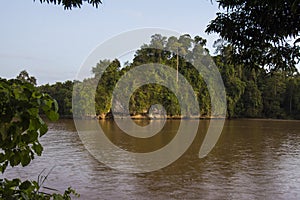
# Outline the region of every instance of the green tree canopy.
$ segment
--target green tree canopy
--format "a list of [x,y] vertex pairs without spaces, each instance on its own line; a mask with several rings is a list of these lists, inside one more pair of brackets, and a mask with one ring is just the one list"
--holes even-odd
[[233,46],[233,62],[246,64],[252,67],[268,67],[271,69],[282,69],[290,71],[296,70],[295,65],[299,62],[300,56],[300,49],[299,44],[300,40],[299,36],[300,18],[300,4],[299,0],[279,0],[275,1],[271,0],[254,0],[250,1],[234,0],[217,0],[220,7],[224,9],[224,12],[217,13],[217,17],[211,21],[206,30],[207,34],[214,32],[219,34],[221,38]]

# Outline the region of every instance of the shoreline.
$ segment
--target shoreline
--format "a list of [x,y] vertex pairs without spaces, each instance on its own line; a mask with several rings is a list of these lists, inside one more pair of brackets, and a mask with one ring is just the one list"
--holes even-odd
[[[288,119],[268,118],[248,118],[244,117],[238,118],[239,117],[232,118],[217,116],[192,116],[188,117],[178,116],[168,116],[167,115],[166,120],[213,120],[218,120],[222,119],[229,120],[250,120],[254,121],[258,120],[263,121],[300,121],[300,119]],[[154,116],[156,117],[151,117],[144,115],[136,115],[128,117],[123,117],[119,116],[115,117],[110,116],[110,117],[101,118],[98,116],[85,116],[83,117],[77,118],[75,119],[89,120],[87,119],[102,120],[114,120],[114,118],[121,119],[129,119],[129,118],[133,120],[163,120],[164,118],[165,117],[160,117]],[[60,119],[74,119],[73,115],[72,117],[68,116],[68,117],[61,116]]]

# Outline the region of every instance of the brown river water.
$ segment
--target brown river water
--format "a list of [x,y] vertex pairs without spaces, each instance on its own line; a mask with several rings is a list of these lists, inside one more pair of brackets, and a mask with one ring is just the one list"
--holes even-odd
[[[48,172],[53,168],[44,185],[62,191],[71,185],[81,195],[80,199],[300,199],[300,121],[262,120],[227,120],[220,138],[214,149],[203,159],[198,158],[199,149],[210,120],[201,120],[196,138],[188,150],[176,161],[167,167],[153,172],[133,174],[121,172],[110,168],[96,160],[86,149],[79,137],[72,120],[61,120],[58,122],[49,124],[49,132],[40,140],[44,147],[43,155],[37,158],[28,166],[24,168],[20,167],[9,169],[1,177],[13,178],[18,177],[35,180],[42,171]],[[116,144],[127,150],[139,151],[142,146],[149,150],[160,148],[171,140],[179,125],[179,120],[167,121],[160,137],[153,137],[151,142],[140,140],[132,141],[120,131],[113,121],[104,121],[100,122],[107,136]],[[143,125],[145,121],[137,122]]]

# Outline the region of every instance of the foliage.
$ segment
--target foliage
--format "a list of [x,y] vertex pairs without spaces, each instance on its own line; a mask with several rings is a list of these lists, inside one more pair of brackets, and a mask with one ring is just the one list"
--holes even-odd
[[[9,165],[12,167],[19,165],[26,166],[34,159],[35,155],[41,156],[43,148],[38,139],[43,136],[48,130],[48,126],[43,120],[40,115],[41,113],[45,115],[52,121],[58,120],[59,116],[57,112],[58,110],[58,103],[47,94],[42,93],[27,80],[19,77],[29,77],[28,73],[20,73],[27,76],[17,76],[22,80],[14,79],[8,80],[0,78],[0,134],[0,146],[1,150],[0,157],[0,169],[3,174]],[[42,185],[41,183],[45,181],[47,177],[45,177],[42,182],[30,181],[27,180],[23,182],[19,179],[10,180],[6,179],[0,179],[0,199],[70,199],[70,194],[77,194],[70,187],[63,195],[59,194],[47,194],[39,191]]]
[[284,107],[284,99],[286,92],[286,78],[287,78],[284,73],[276,72],[275,72],[271,74],[265,78],[264,88],[263,86],[264,113],[266,117],[285,118],[286,112],[285,114]]
[[[139,49],[135,53],[132,63],[127,62],[122,68],[119,60],[102,60],[91,70],[95,77],[78,82],[74,88],[74,99],[77,103],[73,109],[77,111],[76,116],[92,116],[93,112],[90,108],[95,108],[96,114],[100,119],[110,115],[110,110],[112,103],[112,93],[120,77],[130,70],[143,64],[157,63],[169,66],[176,70],[177,66],[177,51],[186,57],[179,56],[178,61],[179,71],[189,82],[193,88],[198,99],[201,116],[209,116],[211,111],[210,96],[203,78],[188,60],[197,62],[198,58],[204,55],[209,55],[207,50],[201,46],[206,44],[206,40],[198,36],[192,38],[186,34],[177,38],[173,36],[168,38],[158,34],[152,36],[149,44],[145,44]],[[243,63],[232,63],[232,46],[222,46],[220,49],[220,44],[216,43],[216,47],[219,51],[213,59],[223,79],[226,91],[227,103],[227,114],[229,118],[242,117],[259,117],[293,119],[300,119],[300,78],[299,73],[290,73],[282,70],[272,71],[261,68],[252,68]],[[149,84],[139,88],[131,95],[129,109],[131,115],[147,115],[152,104],[161,103],[165,108],[168,116],[176,116],[180,115],[180,108],[176,96],[168,89],[158,84]],[[61,115],[69,115],[71,107],[67,106],[71,100],[72,84],[68,81],[64,83],[57,83],[53,85],[48,85],[40,86],[41,91],[46,92],[58,100]],[[135,80],[144,80],[148,77],[141,75],[132,78]],[[128,90],[132,85],[127,85],[124,89]],[[106,66],[106,71],[100,71]],[[95,98],[92,96],[96,90]],[[170,76],[165,77],[167,80]]]
[[300,79],[299,75],[296,77],[288,77],[286,80],[286,95],[285,95],[283,104],[286,112],[286,115],[290,116],[294,116],[294,118],[299,119],[300,119]]
[[40,189],[42,188],[39,182],[35,181],[29,181],[27,180],[22,182],[20,179],[15,179],[11,180],[5,179],[0,179],[0,195],[1,199],[14,200],[51,200],[49,199],[56,200],[69,200],[71,199],[71,195],[80,196],[73,189],[69,187],[67,190],[65,190],[63,194],[56,193],[48,194],[50,193],[41,192]]
[[24,71],[21,71],[17,77],[15,78],[22,81],[23,82],[27,82],[32,84],[35,85],[37,84],[37,81],[35,77],[34,76],[30,76],[26,70],[22,70]]
[[[41,3],[48,3],[61,5],[65,8],[63,9],[81,8],[83,2],[88,2],[86,3],[90,4],[95,7],[98,8],[99,4],[103,3],[102,2],[102,0],[40,0]],[[33,0],[35,1],[37,0]]]
[[0,108],[1,116],[0,125],[1,129],[0,146],[3,152],[0,153],[0,171],[3,173],[8,165],[13,166],[19,165],[26,166],[33,159],[35,154],[41,155],[43,148],[38,139],[48,131],[46,123],[41,118],[39,114],[40,108],[46,116],[51,120],[55,121],[59,117],[57,112],[58,108],[56,101],[52,99],[49,95],[38,92],[32,84],[18,80],[10,80],[0,79]]
[[72,94],[73,84],[75,84],[71,81],[66,81],[62,83],[60,82],[56,82],[56,83],[52,85],[46,84],[38,87],[39,91],[43,93],[49,94],[50,96],[56,100],[59,106],[58,112],[60,116],[64,117],[68,117],[72,115]]
[[[203,80],[199,75],[199,73],[188,61],[179,55],[177,59],[177,49],[183,56],[190,57],[190,60],[196,60],[203,55],[207,55],[207,51],[199,47],[206,41],[198,36],[193,39],[188,35],[183,35],[178,38],[174,37],[167,38],[157,34],[152,36],[152,39],[149,45],[145,44],[136,53],[132,63],[128,63],[122,69],[119,60],[108,61],[110,60],[102,60],[91,70],[94,74],[94,78],[84,80],[82,84],[78,84],[74,90],[74,98],[78,103],[75,115],[78,116],[78,114],[87,115],[91,114],[91,96],[93,92],[93,88],[92,84],[97,84],[95,103],[96,114],[101,117],[104,117],[109,114],[112,103],[112,93],[119,78],[128,71],[142,64],[157,63],[170,66],[175,69],[177,68],[177,64],[180,65],[179,72],[184,75],[197,92],[198,99],[206,99],[206,102],[201,102],[203,105],[201,112],[206,115],[209,113],[210,106],[208,92]],[[132,115],[142,114],[143,115],[147,114],[152,104],[157,103],[161,103],[165,106],[167,114],[171,116],[180,116],[180,109],[178,101],[173,93],[166,88],[157,84],[151,84],[137,89],[131,96],[129,108],[131,116]],[[133,77],[136,81],[148,78],[142,75],[140,76]],[[129,90],[130,85],[126,85],[125,90]],[[107,66],[106,70],[102,72],[104,66]],[[152,75],[156,76],[154,70]],[[175,81],[173,85],[177,85]],[[126,105],[122,105],[123,109]],[[101,77],[98,76],[103,73]]]
[[[97,66],[92,68],[92,71],[95,76],[96,80],[99,80],[96,91],[95,100],[97,102],[102,102],[100,103],[96,103],[95,107],[96,109],[96,114],[99,115],[104,115],[110,111],[112,94],[113,90],[114,89],[116,84],[120,77],[121,73],[120,71],[121,67],[120,62],[117,60],[110,61],[108,60],[103,60],[105,61],[100,61],[97,65]],[[99,71],[104,68],[102,67],[107,67],[105,71],[101,72]],[[101,79],[99,76],[100,73],[103,73],[102,74]]]
[[236,106],[238,102],[241,98],[244,92],[246,87],[246,83],[242,80],[241,73],[241,66],[236,67],[230,63],[226,63],[224,56],[220,55],[214,58],[215,62],[218,67],[223,79],[223,80],[226,90],[227,103],[228,115],[229,118],[234,117],[236,112]]
[[[211,21],[207,28],[206,32],[210,33],[214,32],[219,34],[226,44],[231,45],[233,49],[232,62],[236,64],[242,63],[251,68],[259,68],[267,67],[276,70],[281,69],[293,72],[296,70],[295,65],[299,62],[300,56],[300,48],[299,44],[300,40],[299,36],[300,18],[300,4],[298,0],[280,0],[276,1],[270,0],[259,0],[245,1],[239,0],[235,1],[227,0],[216,0],[225,11],[217,13],[217,17]],[[297,39],[292,45],[291,39]]]

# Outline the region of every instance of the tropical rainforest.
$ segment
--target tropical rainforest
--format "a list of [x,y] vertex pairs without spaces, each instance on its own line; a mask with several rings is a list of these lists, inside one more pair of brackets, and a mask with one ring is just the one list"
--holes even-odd
[[[215,42],[216,54],[212,57],[223,79],[226,90],[227,110],[227,118],[243,117],[293,119],[300,119],[300,75],[296,68],[300,58],[299,34],[300,20],[300,7],[299,0],[258,0],[246,1],[216,0],[222,11],[217,13],[216,18],[209,23],[206,30],[207,33],[217,33],[221,38]],[[169,66],[177,70],[188,80],[194,91],[199,103],[201,116],[210,116],[211,108],[210,98],[207,87],[203,79],[187,58],[196,61],[198,56],[206,56],[210,54],[205,48],[206,40],[198,36],[192,38],[188,34],[178,37],[165,37],[161,35],[153,35],[150,44],[144,44],[141,49],[137,50],[132,62],[122,63],[117,59],[113,60],[100,60],[96,66],[90,66],[93,77],[82,80],[70,80],[49,85],[36,86],[36,78],[23,71],[13,80],[0,79],[0,170],[3,174],[7,167],[26,166],[37,156],[42,154],[43,148],[38,139],[48,131],[47,125],[41,116],[47,117],[52,121],[58,120],[59,115],[68,117],[72,116],[74,109],[76,116],[91,117],[94,113],[100,118],[105,118],[111,114],[112,94],[118,80],[128,71],[140,65],[148,63],[158,63]],[[148,84],[135,91],[130,98],[129,107],[130,115],[147,114],[151,104],[161,103],[169,116],[180,116],[180,107],[175,96],[169,89],[158,84]],[[40,192],[47,176],[36,181],[13,179],[0,179],[0,199],[71,199],[70,195],[76,194],[74,190],[69,188],[62,194]],[[67,9],[79,8],[85,3],[97,7],[103,2],[100,0],[40,0],[41,3],[55,4]],[[72,94],[80,99],[76,99],[78,108],[72,108]],[[95,99],[91,99],[91,88],[97,84]],[[96,113],[92,111],[90,105],[94,105]],[[134,77],[140,79],[145,77]]]
[[[46,84],[38,87],[40,91],[49,94],[56,99],[60,108],[58,113],[63,116],[72,116],[72,89],[74,82],[78,85],[74,90],[74,96],[86,97],[81,100],[76,106],[81,107],[76,109],[77,115],[86,116],[90,116],[92,112],[88,101],[92,101],[91,96],[92,92],[88,87],[97,84],[95,99],[94,98],[96,114],[99,118],[104,118],[110,115],[112,100],[112,93],[120,77],[130,70],[143,64],[152,63],[158,63],[172,67],[176,70],[177,66],[179,71],[191,84],[199,102],[200,112],[201,116],[206,117],[210,117],[211,106],[209,93],[207,89],[206,84],[195,68],[182,56],[177,57],[176,52],[172,54],[172,48],[177,50],[187,57],[195,57],[209,54],[208,49],[201,47],[206,45],[206,40],[198,36],[192,38],[188,33],[177,38],[173,36],[168,38],[158,34],[151,36],[150,44],[144,44],[140,49],[136,51],[132,62],[126,62],[123,66],[118,59],[112,60],[100,60],[96,66],[91,67],[91,72],[93,77],[83,80],[81,85],[80,81],[67,81],[63,83],[59,82],[52,85]],[[223,46],[217,41],[215,44],[217,55],[211,56],[221,75],[226,89],[227,111],[228,118],[267,118],[290,119],[300,119],[300,76],[297,70],[292,70],[276,69],[268,67],[263,68],[255,67],[250,67],[244,64],[232,62],[232,45]],[[157,84],[149,84],[143,86],[135,91],[131,96],[129,109],[131,115],[147,115],[148,111],[152,104],[161,103],[165,108],[168,116],[180,116],[180,107],[175,95],[165,87]],[[102,71],[105,66],[108,66],[104,72]],[[134,77],[137,79],[145,77]]]

